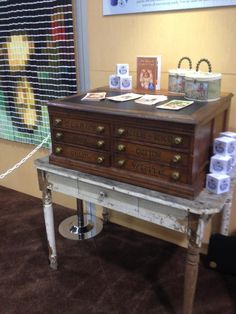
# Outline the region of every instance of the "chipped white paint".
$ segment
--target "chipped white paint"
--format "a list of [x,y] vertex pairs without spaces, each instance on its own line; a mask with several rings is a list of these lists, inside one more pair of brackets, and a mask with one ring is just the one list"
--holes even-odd
[[203,216],[200,216],[198,223],[196,239],[196,244],[200,247],[201,247],[204,234],[205,226],[207,222],[208,218],[209,217],[205,215],[201,215]]
[[49,251],[49,257],[50,263],[52,268],[57,268],[56,253],[56,252],[55,231],[54,226],[53,207],[51,202],[47,204],[45,201],[43,207],[46,232],[48,241]]
[[224,206],[222,213],[221,230],[220,234],[221,233],[223,235],[229,235],[229,228],[231,216],[231,213],[232,203],[230,198],[227,203]]

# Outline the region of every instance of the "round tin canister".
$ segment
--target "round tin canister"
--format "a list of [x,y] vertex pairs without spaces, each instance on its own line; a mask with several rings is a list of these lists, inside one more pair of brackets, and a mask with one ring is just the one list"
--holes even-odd
[[[178,64],[178,68],[170,70],[169,71],[168,90],[169,92],[174,93],[184,93],[185,89],[185,77],[186,73],[193,73],[192,69],[191,71],[192,65],[191,59],[187,57],[184,57],[180,59]],[[181,64],[183,60],[187,60],[189,63],[189,69],[181,69]]]
[[[198,63],[196,68],[196,72],[194,73],[186,74],[185,79],[185,98],[191,100],[202,101],[200,102],[209,101],[214,101],[220,99],[221,79],[222,75],[219,73],[212,73],[211,71],[211,67],[210,62],[206,59],[201,59]],[[200,63],[203,62],[203,61],[207,63],[209,67],[209,72],[204,72],[198,71]]]

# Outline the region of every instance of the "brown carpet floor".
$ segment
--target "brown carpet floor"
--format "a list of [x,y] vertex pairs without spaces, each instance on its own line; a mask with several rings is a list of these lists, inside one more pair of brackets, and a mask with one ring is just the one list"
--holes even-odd
[[[35,313],[68,314],[93,313],[116,314],[162,314],[181,313],[184,270],[185,250],[174,245],[128,229],[114,224],[108,224],[98,236],[92,239],[83,241],[73,241],[65,239],[56,232],[59,267],[58,271],[52,271],[48,266],[47,248],[41,200],[0,186],[0,314],[28,314]],[[201,261],[194,310],[194,314],[236,314],[236,277],[219,273],[205,268],[202,257]],[[71,210],[54,205],[56,227],[65,218],[73,214]]]

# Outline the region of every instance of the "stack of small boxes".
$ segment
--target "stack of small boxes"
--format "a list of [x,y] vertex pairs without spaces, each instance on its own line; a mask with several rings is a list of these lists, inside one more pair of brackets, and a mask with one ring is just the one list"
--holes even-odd
[[207,176],[206,181],[206,188],[211,192],[218,194],[224,193],[229,191],[230,187],[230,175],[232,170],[236,163],[236,133],[232,132],[221,132],[219,137],[214,139],[214,143],[213,150],[214,154],[211,158],[210,165],[210,172]]
[[132,89],[132,76],[129,75],[129,65],[127,64],[117,64],[116,67],[116,74],[113,74],[109,76],[109,87],[113,89],[117,89],[128,90]]

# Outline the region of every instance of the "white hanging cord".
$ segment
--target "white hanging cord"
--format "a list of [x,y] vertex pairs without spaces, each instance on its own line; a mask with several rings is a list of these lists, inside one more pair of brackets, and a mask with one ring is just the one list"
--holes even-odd
[[12,167],[5,172],[6,173],[0,174],[0,179],[3,179],[9,174],[19,167],[25,162],[33,155],[48,141],[50,137],[50,133],[49,133],[38,146],[34,148],[31,152],[20,161],[17,163]]

